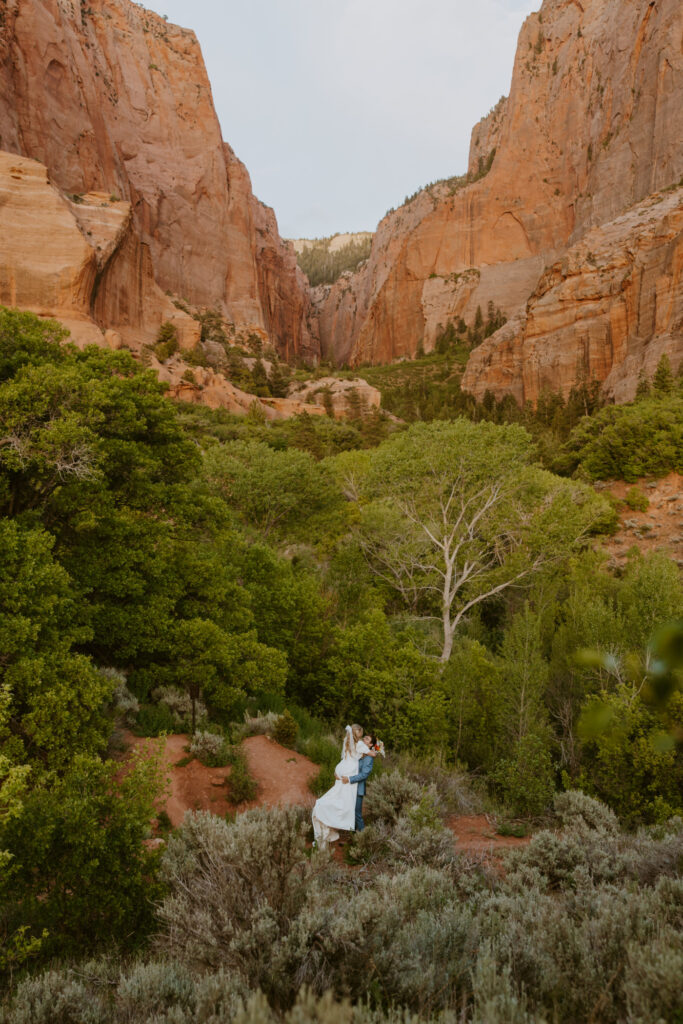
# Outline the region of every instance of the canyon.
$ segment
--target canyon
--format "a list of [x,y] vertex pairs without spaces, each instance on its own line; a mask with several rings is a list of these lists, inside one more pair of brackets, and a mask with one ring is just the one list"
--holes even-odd
[[[510,91],[472,131],[468,174],[430,186],[384,217],[375,230],[369,260],[331,284],[311,289],[296,261],[295,247],[280,238],[274,213],[254,196],[247,170],[222,137],[198,41],[194,34],[126,0],[6,0],[0,12],[0,302],[63,320],[76,342],[149,350],[165,320],[176,326],[181,353],[169,366],[150,361],[175,396],[244,412],[253,400],[212,369],[196,368],[190,381],[181,356],[201,341],[196,310],[217,309],[235,340],[254,334],[287,362],[347,364],[387,363],[432,350],[443,328],[493,302],[508,318],[503,327],[471,353],[461,385],[480,399],[487,391],[534,403],[543,391],[568,391],[580,381],[597,380],[616,402],[632,398],[640,372],[650,373],[665,352],[677,370],[683,357],[683,11],[678,0],[546,0],[520,31]],[[269,417],[322,408],[315,387],[287,399],[258,400]],[[347,403],[340,391],[334,414],[347,415]]]
[[445,326],[461,317],[471,324],[478,306],[496,303],[509,322],[472,355],[461,385],[479,398],[488,390],[534,403],[542,389],[568,391],[581,380],[596,379],[618,401],[632,397],[640,369],[649,372],[665,351],[677,367],[683,356],[683,243],[680,214],[683,209],[683,10],[677,0],[545,0],[539,12],[528,16],[520,33],[510,93],[473,129],[468,178],[437,183],[385,217],[378,227],[367,265],[316,296],[323,355],[354,366],[413,357],[421,344],[428,353]]

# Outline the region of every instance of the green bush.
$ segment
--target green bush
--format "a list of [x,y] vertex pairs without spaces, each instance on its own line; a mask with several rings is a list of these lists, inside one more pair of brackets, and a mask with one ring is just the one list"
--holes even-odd
[[278,719],[275,724],[272,731],[272,738],[277,742],[284,746],[291,748],[295,747],[298,731],[298,725],[289,710],[285,709],[283,713]]
[[169,708],[163,704],[142,704],[132,729],[137,736],[156,737],[161,735],[174,733],[176,729],[175,719]]
[[584,707],[582,722],[589,723],[597,716],[608,716],[609,726],[595,735],[585,734],[582,746],[582,768],[579,779],[581,788],[609,804],[623,822],[630,824],[663,822],[675,814],[683,814],[683,752],[679,744],[666,740],[666,734],[675,735],[683,728],[683,692],[674,693],[662,715],[645,704],[632,684],[619,684],[613,692],[589,698]]
[[165,321],[160,327],[153,350],[157,358],[161,362],[165,362],[179,350],[179,344],[177,328],[171,321]]
[[236,805],[246,802],[250,802],[256,798],[258,790],[257,784],[250,772],[245,754],[239,747],[231,747],[227,754],[227,761],[231,766],[231,771],[228,780],[228,793],[230,801]]
[[683,472],[683,394],[674,393],[650,396],[628,405],[608,406],[598,411],[596,415],[582,419],[572,432],[563,449],[563,457],[569,470],[580,468],[593,480],[624,480],[632,484],[644,476],[661,477],[672,471]]
[[504,801],[516,814],[533,816],[541,814],[551,804],[555,786],[555,776],[549,746],[549,739],[539,734],[529,733],[513,745],[511,757],[501,759],[491,773],[491,777],[499,788]]
[[629,508],[635,511],[646,512],[649,506],[649,501],[645,493],[639,487],[631,487],[627,492],[624,499]]

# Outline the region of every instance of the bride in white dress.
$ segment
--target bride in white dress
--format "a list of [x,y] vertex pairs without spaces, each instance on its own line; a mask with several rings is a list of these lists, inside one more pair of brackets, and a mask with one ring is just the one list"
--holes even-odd
[[317,800],[312,810],[312,819],[316,845],[323,848],[340,837],[338,830],[353,830],[355,826],[355,812],[357,792],[357,783],[343,783],[340,778],[358,775],[360,756],[373,753],[362,739],[362,727],[355,725],[347,727],[342,749],[342,759],[335,769],[336,780],[333,787]]

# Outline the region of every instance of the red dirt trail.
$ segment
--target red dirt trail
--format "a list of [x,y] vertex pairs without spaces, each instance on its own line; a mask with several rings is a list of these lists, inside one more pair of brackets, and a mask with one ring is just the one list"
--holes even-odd
[[[267,736],[259,735],[246,738],[242,744],[251,774],[259,787],[255,801],[235,805],[229,801],[226,784],[230,771],[230,767],[210,768],[195,760],[179,765],[187,756],[188,734],[171,735],[162,740],[137,737],[127,732],[124,737],[130,748],[151,749],[163,742],[162,764],[168,781],[168,795],[163,805],[174,828],[180,826],[187,811],[206,810],[222,816],[232,812],[241,812],[259,806],[297,805],[312,808],[315,798],[309,788],[309,781],[319,773],[319,766],[300,754],[279,744]],[[494,823],[485,815],[453,816],[447,823],[456,838],[456,848],[459,853],[484,859],[496,857],[507,849],[528,844],[529,837],[520,838],[496,835]],[[341,848],[336,858],[341,860]]]
[[454,816],[446,823],[456,837],[456,848],[459,853],[488,858],[496,856],[505,850],[529,844],[530,837],[501,836],[496,833],[495,827],[487,816],[482,814],[473,816]]
[[143,738],[127,733],[125,738],[131,747],[148,750],[163,742],[162,765],[168,781],[168,794],[164,807],[173,827],[180,825],[187,811],[207,810],[221,816],[234,811],[243,811],[257,806],[298,805],[312,807],[315,799],[308,786],[309,779],[318,774],[319,767],[307,758],[280,745],[266,736],[252,736],[243,741],[242,746],[247,758],[250,773],[259,787],[255,801],[235,805],[229,801],[226,786],[230,773],[230,767],[210,768],[194,759],[185,765],[177,765],[187,756],[188,734],[169,735],[163,740]]

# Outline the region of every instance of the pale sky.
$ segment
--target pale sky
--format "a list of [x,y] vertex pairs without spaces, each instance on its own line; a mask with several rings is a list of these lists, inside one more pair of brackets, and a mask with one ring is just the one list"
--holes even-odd
[[224,137],[247,166],[256,195],[275,210],[283,237],[319,237],[345,231],[373,230],[384,214],[423,184],[466,171],[471,128],[509,89],[517,37],[525,16],[541,4],[532,0],[219,0],[146,0],[146,5],[196,33],[201,44]]

